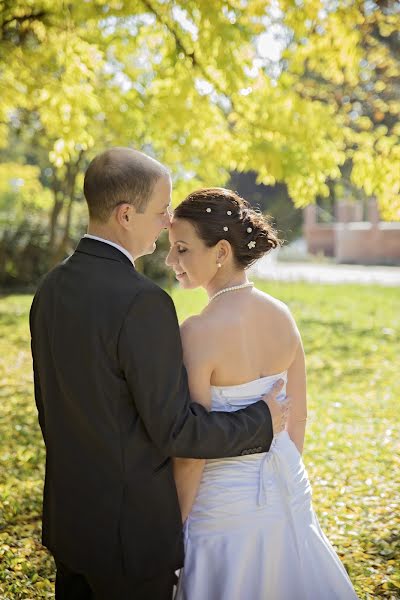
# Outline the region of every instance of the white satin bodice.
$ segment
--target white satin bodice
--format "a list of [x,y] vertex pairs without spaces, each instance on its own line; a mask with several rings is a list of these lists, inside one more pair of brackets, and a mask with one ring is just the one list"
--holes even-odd
[[211,408],[212,411],[218,411],[233,412],[256,402],[261,399],[264,394],[271,388],[274,383],[280,379],[284,380],[285,384],[278,396],[276,400],[283,400],[286,396],[287,370],[280,373],[264,377],[241,384],[229,386],[211,386],[211,397],[212,401]]

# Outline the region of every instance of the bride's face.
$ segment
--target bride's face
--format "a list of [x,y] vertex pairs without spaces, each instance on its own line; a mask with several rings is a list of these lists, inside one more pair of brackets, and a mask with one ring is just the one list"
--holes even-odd
[[207,247],[203,241],[198,235],[194,227],[188,220],[182,219],[173,219],[170,226],[169,231],[170,250],[166,259],[166,264],[174,270],[177,279],[183,288],[189,289],[201,286],[205,287],[215,275],[217,270],[217,251],[216,247]]

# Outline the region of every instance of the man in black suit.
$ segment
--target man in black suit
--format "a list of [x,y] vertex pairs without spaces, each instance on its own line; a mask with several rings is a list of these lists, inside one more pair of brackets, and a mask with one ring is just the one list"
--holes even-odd
[[54,555],[57,567],[56,594],[57,599],[136,600],[164,600],[171,598],[175,570],[183,565],[182,525],[170,457],[218,458],[268,450],[275,432],[279,430],[283,408],[274,400],[281,386],[264,399],[243,410],[230,414],[210,412],[190,400],[176,313],[171,298],[158,286],[135,270],[133,259],[154,251],[157,237],[169,224],[171,185],[168,171],[156,161],[130,148],[114,148],[96,157],[87,169],[84,188],[90,216],[88,233],[79,243],[74,254],[47,274],[34,297],[30,315],[36,403],[46,449],[46,470],[43,511],[43,542]]

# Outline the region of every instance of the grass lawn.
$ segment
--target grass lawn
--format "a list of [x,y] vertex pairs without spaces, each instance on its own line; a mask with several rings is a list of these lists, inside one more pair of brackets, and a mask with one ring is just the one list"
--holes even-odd
[[[314,505],[322,526],[344,563],[361,599],[400,598],[400,445],[399,416],[400,296],[399,289],[361,286],[332,286],[264,282],[257,286],[286,302],[294,314],[302,334],[307,357],[309,388],[309,417],[304,458],[312,482]],[[53,598],[53,560],[40,545],[40,521],[44,452],[33,396],[28,326],[27,319],[31,296],[8,296],[0,298],[0,600]],[[174,290],[173,295],[180,319],[199,311],[205,303],[205,294],[201,291],[185,292]]]

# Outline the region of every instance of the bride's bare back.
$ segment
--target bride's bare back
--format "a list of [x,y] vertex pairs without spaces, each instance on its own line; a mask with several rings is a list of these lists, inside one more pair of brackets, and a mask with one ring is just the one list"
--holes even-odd
[[[214,360],[214,369],[211,375],[210,384],[220,386],[241,384],[265,376],[279,373],[288,369],[292,363],[299,343],[299,334],[295,323],[287,307],[280,301],[257,289],[227,292],[212,301],[197,318],[200,331],[200,344],[208,349]],[[196,348],[185,348],[185,352],[191,362],[196,362]]]

